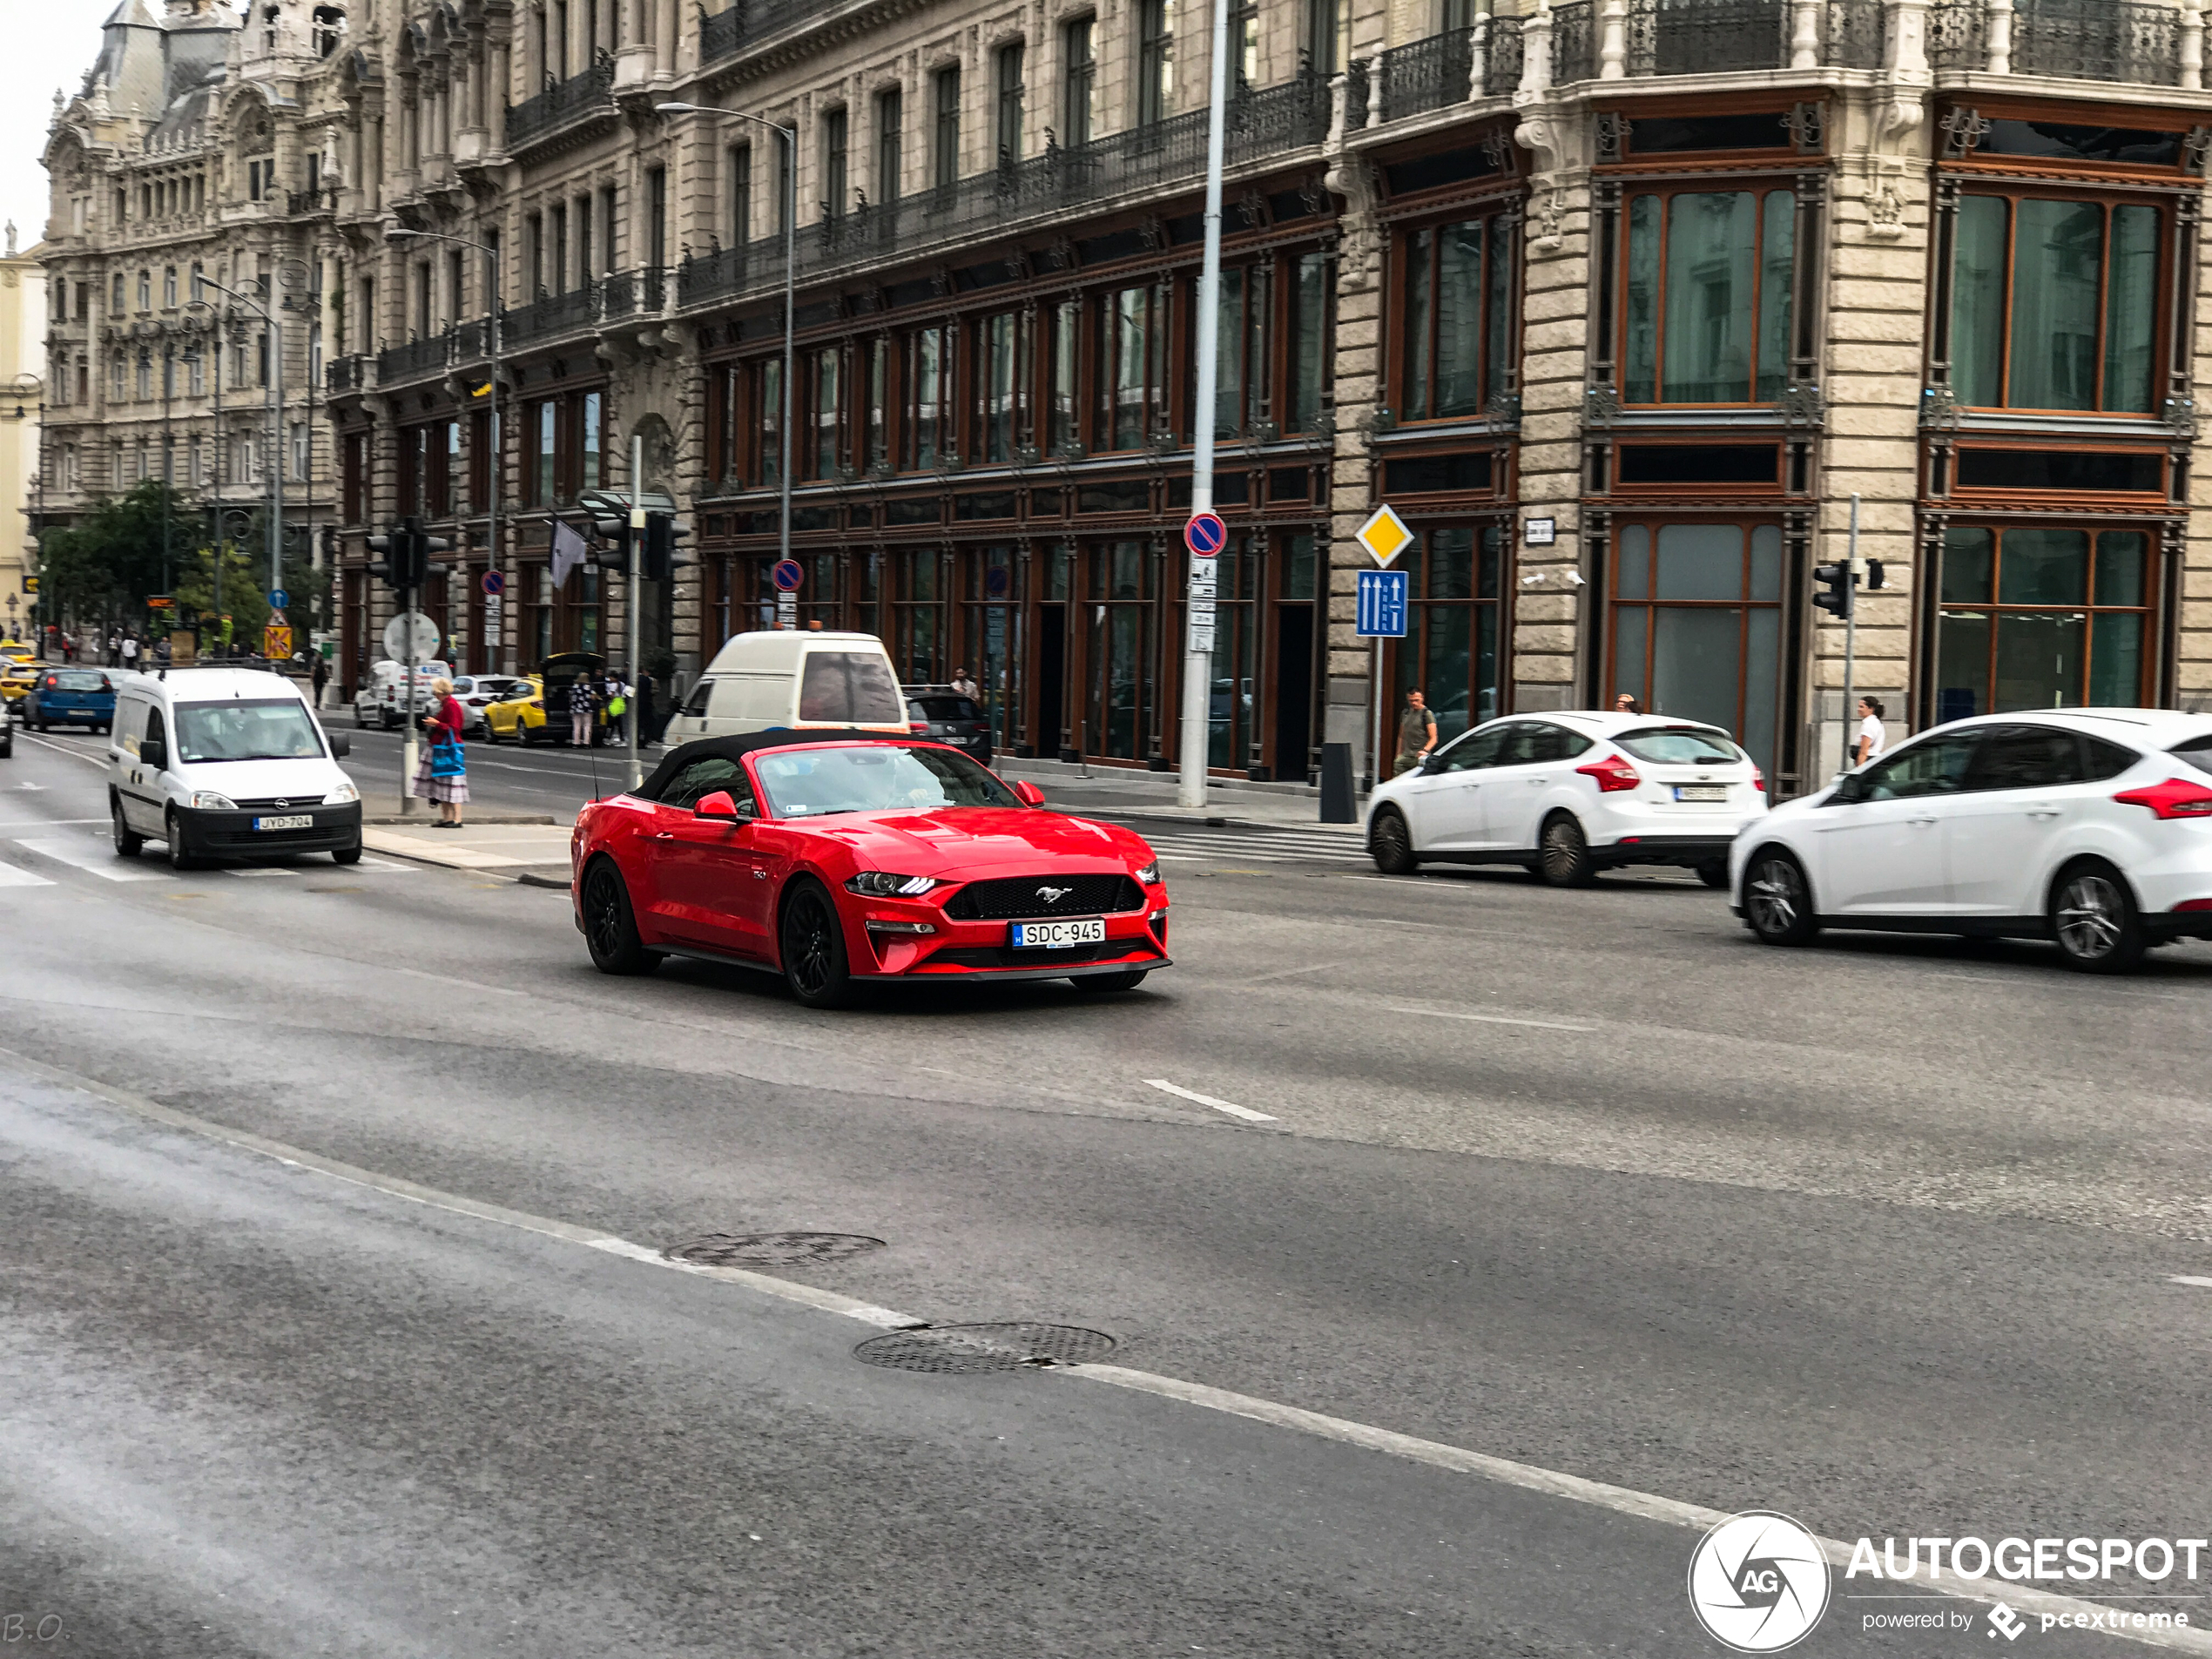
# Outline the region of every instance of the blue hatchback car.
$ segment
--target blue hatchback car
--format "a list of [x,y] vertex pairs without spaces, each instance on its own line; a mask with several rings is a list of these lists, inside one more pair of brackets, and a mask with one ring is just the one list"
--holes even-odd
[[66,667],[49,669],[38,675],[30,691],[24,697],[20,711],[23,722],[34,730],[45,731],[55,725],[83,727],[105,732],[111,727],[116,708],[116,691],[109,676],[95,669]]

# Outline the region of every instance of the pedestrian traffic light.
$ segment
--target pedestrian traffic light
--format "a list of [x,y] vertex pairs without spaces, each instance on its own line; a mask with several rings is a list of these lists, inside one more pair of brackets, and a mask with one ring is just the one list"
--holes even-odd
[[669,581],[677,568],[693,563],[693,554],[679,545],[691,536],[691,526],[678,522],[672,513],[648,513],[641,574],[645,579],[662,582]]
[[1854,583],[1847,562],[1817,565],[1814,573],[1819,590],[1813,595],[1814,606],[1840,617],[1848,617],[1852,614]]

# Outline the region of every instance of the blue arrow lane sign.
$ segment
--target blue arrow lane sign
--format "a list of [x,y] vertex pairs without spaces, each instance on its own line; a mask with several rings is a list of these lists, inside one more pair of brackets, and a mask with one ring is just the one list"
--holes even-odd
[[1358,571],[1357,609],[1357,634],[1363,637],[1401,637],[1406,635],[1410,573],[1405,570],[1378,570]]

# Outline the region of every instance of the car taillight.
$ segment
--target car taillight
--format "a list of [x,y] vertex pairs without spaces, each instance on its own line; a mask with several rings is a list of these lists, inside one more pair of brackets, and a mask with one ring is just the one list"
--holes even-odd
[[1763,772],[1755,765],[1751,786],[1758,792],[1764,792],[1766,787]]
[[1617,754],[1609,754],[1575,768],[1578,773],[1594,777],[1602,792],[1613,792],[1633,790],[1641,783],[1640,776],[1625,758]]
[[532,708],[543,710],[543,705],[542,700],[533,698],[528,705]]
[[2163,782],[2118,793],[2113,798],[2119,803],[2141,806],[2150,810],[2159,819],[2212,818],[2212,787],[2180,779],[2168,779]]
[[926,735],[929,729],[928,723],[925,721],[910,721],[910,731],[913,734],[921,735]]

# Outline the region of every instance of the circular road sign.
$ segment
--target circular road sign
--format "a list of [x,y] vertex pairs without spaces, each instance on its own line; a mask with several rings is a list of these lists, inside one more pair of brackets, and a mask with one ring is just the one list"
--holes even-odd
[[486,570],[480,581],[482,593],[490,597],[502,596],[508,583],[504,573],[496,569]]
[[771,574],[773,583],[779,590],[787,593],[796,592],[803,583],[803,569],[796,560],[786,559],[778,562],[772,568]]
[[382,641],[387,657],[393,660],[411,660],[419,663],[433,658],[442,640],[440,631],[428,617],[419,612],[408,612],[391,617],[383,632]]
[[1216,514],[1209,511],[1193,514],[1186,523],[1184,538],[1189,550],[1198,556],[1210,557],[1217,556],[1226,542],[1226,523]]
[[289,603],[287,591],[280,588],[270,590],[268,597],[268,602],[273,610],[282,610],[287,608]]

